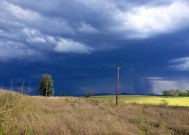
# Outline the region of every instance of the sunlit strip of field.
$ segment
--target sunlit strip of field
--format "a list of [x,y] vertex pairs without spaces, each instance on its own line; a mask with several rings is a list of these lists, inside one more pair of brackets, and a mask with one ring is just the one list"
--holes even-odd
[[[130,103],[147,104],[153,104],[158,105],[165,104],[169,106],[189,106],[189,97],[172,97],[156,96],[146,96],[134,95],[124,96],[126,95],[122,95],[120,96],[119,97],[119,102]],[[98,101],[107,102],[115,102],[115,96],[95,96],[91,98]]]

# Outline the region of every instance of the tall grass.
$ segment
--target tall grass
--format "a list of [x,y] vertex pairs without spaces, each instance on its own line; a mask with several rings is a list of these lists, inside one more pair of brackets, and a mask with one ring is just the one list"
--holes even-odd
[[14,120],[12,119],[14,116],[14,114],[18,104],[19,104],[18,102],[20,101],[22,96],[21,94],[17,94],[12,92],[2,91],[0,91],[0,134],[5,134],[10,131],[13,124],[14,124]]
[[34,97],[24,96],[19,94],[13,93],[4,93],[0,92],[0,99],[1,103],[0,110],[1,125],[0,134],[29,135],[37,134],[44,135],[87,135],[144,135],[142,134],[151,135],[185,135],[189,134],[189,108],[185,107],[171,107],[164,105],[159,106],[149,105],[141,105],[132,103],[128,104],[121,102],[117,108],[115,106],[113,100],[106,102],[101,101],[82,98],[70,97]]

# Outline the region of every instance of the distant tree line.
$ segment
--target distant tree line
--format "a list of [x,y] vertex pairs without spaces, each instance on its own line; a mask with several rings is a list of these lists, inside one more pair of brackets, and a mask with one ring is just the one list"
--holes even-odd
[[167,97],[168,96],[174,96],[179,97],[177,96],[183,97],[187,97],[188,96],[189,98],[189,90],[180,90],[176,89],[173,89],[169,90],[164,90],[163,89],[162,94]]

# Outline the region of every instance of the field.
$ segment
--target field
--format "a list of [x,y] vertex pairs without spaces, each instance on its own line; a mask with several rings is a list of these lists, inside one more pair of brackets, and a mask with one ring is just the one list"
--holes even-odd
[[[121,95],[119,105],[116,109],[113,96],[103,97],[84,98],[72,97],[40,97],[24,96],[18,93],[10,92],[0,91],[0,135],[8,134],[13,135],[57,135],[127,135],[189,135],[189,107],[173,106],[166,106],[173,103],[167,97],[166,99],[170,103],[166,104],[166,101],[161,101],[163,98],[159,98],[156,105],[144,104],[140,104],[132,103],[136,98],[138,103],[142,103],[154,98],[154,100],[159,97],[122,96]],[[130,98],[130,101],[125,100]],[[149,103],[154,104],[154,101]]]
[[[131,103],[144,104],[161,105],[175,106],[189,106],[189,97],[172,97],[156,96],[142,96],[138,95],[137,97],[137,95],[127,96],[122,95],[120,96],[119,97],[119,102],[122,103]],[[96,96],[91,99],[99,101],[104,102],[115,102],[115,96]]]

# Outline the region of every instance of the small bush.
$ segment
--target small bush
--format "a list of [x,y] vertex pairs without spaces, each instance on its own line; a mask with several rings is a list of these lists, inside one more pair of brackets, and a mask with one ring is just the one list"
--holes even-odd
[[141,124],[141,123],[143,119],[143,118],[142,114],[138,113],[137,114],[136,113],[132,119],[130,119],[131,124],[132,123],[139,124]]
[[149,94],[148,92],[148,96],[154,96],[154,93],[150,92]]
[[87,91],[87,92],[85,96],[85,98],[89,98],[93,95],[91,90]]
[[169,102],[168,104],[168,100],[167,102],[164,98],[163,101],[162,99],[160,105],[164,106],[168,106]]
[[61,96],[66,96],[66,94],[65,93],[61,93]]

